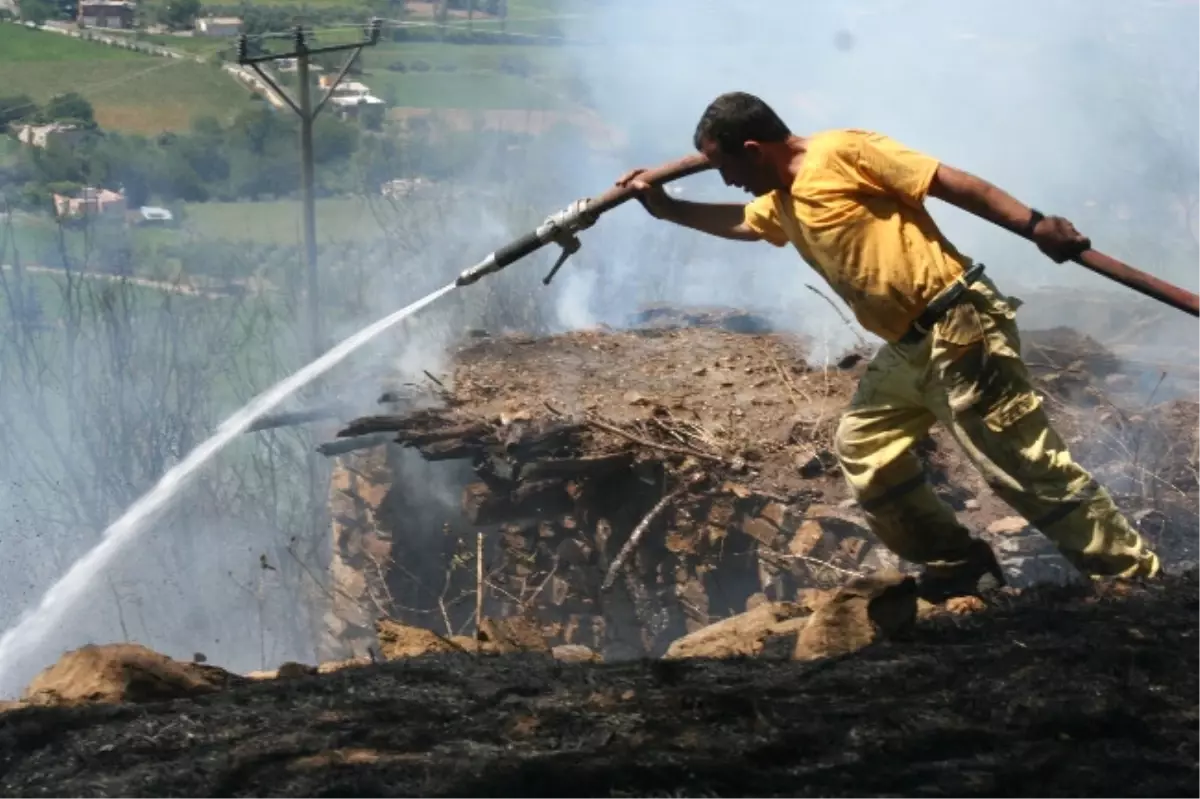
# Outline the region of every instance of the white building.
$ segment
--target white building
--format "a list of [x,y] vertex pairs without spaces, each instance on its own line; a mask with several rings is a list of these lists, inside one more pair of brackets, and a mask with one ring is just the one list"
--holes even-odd
[[381,105],[385,103],[382,99],[371,94],[369,87],[362,83],[354,81],[347,81],[337,86],[330,98],[330,102],[342,109],[364,105]]
[[24,144],[44,149],[52,139],[64,140],[69,145],[82,133],[75,124],[52,123],[44,125],[20,125],[15,127],[18,140]]
[[237,17],[206,17],[195,20],[195,30],[198,35],[221,37],[235,36],[241,31],[242,19]]

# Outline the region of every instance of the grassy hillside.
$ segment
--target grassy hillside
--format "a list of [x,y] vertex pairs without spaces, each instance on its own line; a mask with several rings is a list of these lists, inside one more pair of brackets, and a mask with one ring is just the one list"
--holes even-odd
[[107,129],[146,133],[186,129],[195,117],[210,115],[228,118],[247,102],[250,93],[215,67],[188,61],[162,59],[96,43],[80,41],[59,34],[35,31],[8,24],[0,26],[0,73],[5,92],[26,93],[39,103],[66,91],[78,91],[94,105],[98,124]]
[[[200,238],[299,246],[303,241],[300,202],[282,200],[270,202],[244,203],[198,203],[188,205],[183,231]],[[338,199],[331,198],[317,200],[317,235],[320,243],[353,241],[378,237],[382,234],[378,222],[365,201],[356,198]]]

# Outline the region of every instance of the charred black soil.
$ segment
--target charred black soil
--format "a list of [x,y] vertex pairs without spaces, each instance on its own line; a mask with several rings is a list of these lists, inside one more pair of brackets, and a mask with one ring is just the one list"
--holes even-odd
[[148,796],[191,795],[353,796],[358,795],[502,796],[743,795],[1197,795],[1197,583],[1195,571],[1148,585],[1112,584],[1089,596],[1058,589],[992,597],[990,609],[972,615],[928,618],[905,639],[880,643],[851,656],[804,664],[775,661],[665,661],[571,666],[540,656],[474,658],[466,654],[426,657],[311,677],[268,681],[193,699],[159,704],[20,709],[0,714],[1,790],[6,795]]

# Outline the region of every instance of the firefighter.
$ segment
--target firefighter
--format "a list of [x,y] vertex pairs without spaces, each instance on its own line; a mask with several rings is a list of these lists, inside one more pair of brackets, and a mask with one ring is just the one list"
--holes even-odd
[[926,208],[926,197],[935,197],[1029,238],[1051,259],[1061,264],[1091,246],[1067,219],[1040,214],[990,183],[873,131],[834,129],[805,137],[796,135],[762,99],[739,91],[719,96],[705,109],[694,134],[694,146],[706,156],[727,183],[753,196],[745,205],[684,202],[639,179],[642,169],[622,175],[617,185],[633,187],[652,216],[722,238],[794,247],[852,310],[861,325],[886,341],[869,365],[836,431],[835,452],[845,477],[874,534],[897,555],[923,566],[919,584],[931,600],[1001,586],[1005,580],[991,548],[971,535],[933,491],[911,446],[938,421],[947,428],[996,493],[1053,542],[1071,563],[1088,576],[1155,576],[1160,563],[1091,474],[1077,463],[1050,424],[1022,360],[1015,313],[1020,301],[1002,294],[977,264],[945,238]]

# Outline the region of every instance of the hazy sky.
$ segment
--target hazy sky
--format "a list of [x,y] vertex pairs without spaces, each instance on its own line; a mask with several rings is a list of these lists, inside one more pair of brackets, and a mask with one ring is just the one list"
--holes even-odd
[[[756,93],[772,104],[799,134],[842,126],[877,130],[1000,185],[1027,204],[1074,219],[1099,249],[1192,289],[1197,287],[1196,201],[1198,166],[1198,3],[1115,0],[1022,0],[1011,2],[804,0],[750,3],[709,0],[611,0],[577,23],[570,33],[599,40],[603,45],[573,50],[601,115],[628,134],[629,150],[612,158],[612,173],[633,165],[650,165],[690,152],[692,131],[704,106],[721,91],[740,90]],[[663,232],[632,209],[619,211],[589,238],[609,252],[600,283],[633,284],[632,276],[690,261],[694,269],[673,288],[680,295],[745,298],[821,314],[816,297],[802,287],[816,277],[790,249],[706,241],[700,245]],[[960,248],[985,263],[1004,289],[1052,284],[1109,289],[1109,283],[1073,265],[1056,267],[1026,242],[933,200],[934,216]],[[705,174],[682,183],[687,196],[742,201],[745,196]],[[616,174],[586,175],[595,192]],[[570,312],[587,304],[578,293],[564,300]],[[593,304],[592,311],[604,317],[616,311]],[[671,245],[646,245],[667,236]]]

